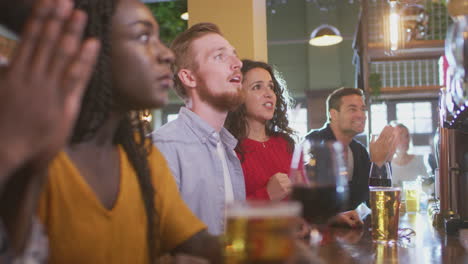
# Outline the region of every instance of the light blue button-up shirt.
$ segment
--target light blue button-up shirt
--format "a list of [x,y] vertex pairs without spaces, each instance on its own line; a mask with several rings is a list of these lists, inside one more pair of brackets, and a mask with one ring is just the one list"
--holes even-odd
[[189,109],[182,107],[176,120],[168,123],[153,133],[153,141],[165,157],[179,187],[180,192],[184,200],[192,210],[208,227],[208,231],[216,236],[224,232],[225,185],[222,162],[217,152],[217,144],[220,140],[226,153],[226,160],[233,188],[234,200],[245,200],[245,184],[241,164],[234,151],[237,141],[224,127],[219,134],[207,123]]

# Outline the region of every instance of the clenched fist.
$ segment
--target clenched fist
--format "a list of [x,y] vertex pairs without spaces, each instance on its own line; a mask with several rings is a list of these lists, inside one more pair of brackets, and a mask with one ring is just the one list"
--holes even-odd
[[291,192],[292,184],[292,183],[287,174],[283,173],[275,173],[270,179],[267,184],[267,191],[271,201],[278,201],[286,197]]

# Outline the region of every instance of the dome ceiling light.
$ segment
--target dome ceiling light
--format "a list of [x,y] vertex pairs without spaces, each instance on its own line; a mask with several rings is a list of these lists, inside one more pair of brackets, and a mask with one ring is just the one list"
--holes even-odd
[[323,24],[318,27],[312,32],[310,37],[309,44],[313,46],[328,46],[335,45],[341,42],[342,42],[343,38],[341,35],[340,31],[335,27],[331,25],[327,24]]

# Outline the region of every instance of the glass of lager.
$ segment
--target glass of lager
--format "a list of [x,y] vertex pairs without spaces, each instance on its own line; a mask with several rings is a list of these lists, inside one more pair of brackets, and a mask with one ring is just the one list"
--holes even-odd
[[375,254],[375,258],[373,263],[398,263],[398,246],[386,244],[379,243],[375,243],[373,246]]
[[420,208],[420,198],[421,186],[420,181],[414,180],[416,181],[403,181],[404,201],[405,199],[406,207],[406,211],[409,212],[419,212]]
[[397,187],[370,187],[370,201],[372,213],[371,217],[372,223],[372,237],[373,241],[383,243],[394,243],[398,238],[399,212],[401,197],[401,190]]
[[225,249],[225,264],[270,263],[284,263],[294,254],[294,240],[293,235],[294,229],[298,227],[299,219],[302,208],[300,203],[295,202],[246,201],[248,202],[236,202],[232,204],[228,204],[226,210],[226,230],[223,237]]

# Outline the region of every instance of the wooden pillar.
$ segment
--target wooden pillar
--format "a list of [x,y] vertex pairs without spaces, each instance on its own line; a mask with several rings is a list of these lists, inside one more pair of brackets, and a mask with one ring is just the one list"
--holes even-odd
[[264,0],[188,0],[189,26],[202,22],[210,22],[219,26],[223,34],[226,38],[236,49],[240,58],[245,58],[264,61],[267,62],[268,58],[267,51],[266,20],[266,4]]
[[362,14],[361,21],[361,32],[362,54],[362,67],[363,67],[362,71],[363,81],[364,87],[358,87],[364,89],[365,92],[370,95],[371,93],[369,85],[370,66],[369,64],[370,62],[368,49],[369,36],[368,38],[369,33],[368,26],[368,12],[369,14],[368,0],[362,0],[361,4],[362,8],[361,10]]
[[[369,39],[368,20],[369,8],[368,4],[368,0],[362,0],[361,3],[361,24],[360,22],[362,52],[361,56],[362,64],[361,74],[363,79],[363,87],[357,87],[364,90],[366,97],[366,104],[370,110],[372,100],[371,99],[371,93],[369,84],[370,68],[369,48],[368,45]],[[371,130],[375,135],[375,131],[372,131],[372,112],[368,110],[367,114],[368,118],[368,131],[366,141],[367,139],[367,147],[371,139]]]

